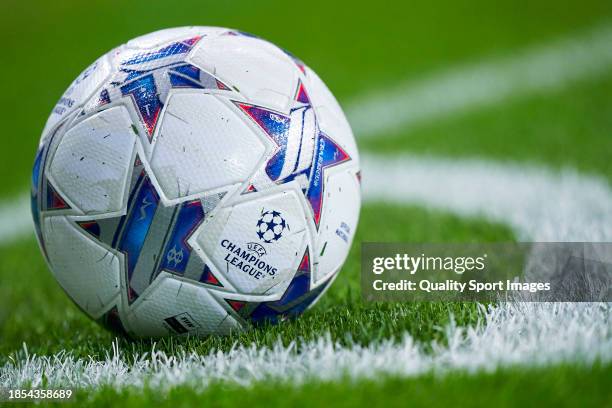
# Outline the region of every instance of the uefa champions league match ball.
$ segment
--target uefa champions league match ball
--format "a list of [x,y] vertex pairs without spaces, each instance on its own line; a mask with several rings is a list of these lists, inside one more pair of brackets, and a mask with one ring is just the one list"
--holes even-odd
[[51,271],[65,292],[85,313],[113,331],[132,337],[226,334],[268,322],[274,323],[299,315],[316,302],[338,274],[346,258],[357,227],[360,207],[360,169],[358,152],[351,129],[337,101],[316,73],[293,55],[264,40],[234,29],[205,27],[167,29],[136,38],[102,56],[77,77],[56,104],[44,128],[33,167],[32,184],[32,212],[38,241]]

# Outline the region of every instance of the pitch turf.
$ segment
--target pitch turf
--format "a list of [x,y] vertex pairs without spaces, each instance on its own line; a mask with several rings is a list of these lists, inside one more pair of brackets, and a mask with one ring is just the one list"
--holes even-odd
[[391,377],[355,382],[347,380],[337,383],[320,383],[312,382],[299,386],[273,383],[259,384],[249,389],[221,384],[216,384],[202,392],[186,387],[173,388],[163,401],[153,389],[142,392],[127,390],[120,392],[107,387],[93,396],[83,391],[79,397],[90,402],[92,406],[104,407],[115,404],[119,400],[133,407],[163,406],[172,407],[204,406],[223,407],[249,406],[254,407],[319,407],[334,406],[351,407],[374,406],[397,407],[438,407],[455,406],[478,407],[548,406],[563,407],[609,407],[612,396],[608,379],[612,374],[612,367],[597,365],[589,369],[571,366],[561,366],[550,369],[502,369],[493,374],[480,374],[458,373],[452,376],[438,377],[432,374],[413,379],[403,379]]
[[[4,147],[0,151],[0,170],[4,199],[26,191],[34,150],[46,116],[61,93],[79,71],[104,52],[131,37],[162,27],[199,24],[236,27],[262,35],[297,54],[320,74],[344,102],[369,91],[392,87],[395,81],[419,77],[433,70],[488,56],[502,55],[528,44],[545,41],[602,21],[612,14],[612,3],[592,0],[561,5],[549,0],[519,8],[512,0],[492,3],[484,1],[446,2],[442,5],[402,3],[361,6],[351,3],[315,1],[299,7],[265,1],[206,3],[187,1],[152,5],[144,1],[124,3],[11,2],[1,5],[0,21],[5,63],[0,67],[5,95],[1,100]],[[320,384],[312,381],[300,387],[283,384],[259,384],[246,390],[219,383],[203,391],[178,386],[165,396],[151,389],[116,392],[109,389],[79,392],[79,398],[100,407],[121,402],[143,407],[161,402],[174,406],[204,405],[231,406],[266,402],[266,406],[341,404],[350,406],[462,404],[475,406],[554,405],[606,406],[612,398],[605,380],[611,373],[610,364],[591,368],[572,366],[532,369],[509,369],[474,375],[458,373],[440,378],[430,375],[413,379],[387,377],[376,380]],[[612,75],[522,100],[499,104],[480,111],[359,142],[363,152],[395,153],[399,151],[453,157],[465,156],[534,163],[558,168],[568,166],[611,179]],[[445,338],[439,328],[448,323],[451,313],[459,325],[471,325],[480,317],[475,305],[433,303],[396,305],[362,304],[359,288],[359,242],[363,240],[392,241],[503,241],[515,239],[509,228],[476,218],[466,219],[422,208],[365,204],[354,247],[338,279],[318,305],[299,320],[224,338],[165,340],[156,346],[171,354],[190,349],[204,354],[214,349],[229,350],[234,343],[267,346],[278,340],[315,339],[328,331],[338,342],[366,344],[399,336],[406,331],[425,343]],[[46,355],[66,349],[81,357],[103,358],[114,337],[83,316],[69,301],[47,271],[33,239],[0,247],[0,365],[27,345],[30,353]],[[122,350],[144,352],[150,348],[150,342],[119,342]]]

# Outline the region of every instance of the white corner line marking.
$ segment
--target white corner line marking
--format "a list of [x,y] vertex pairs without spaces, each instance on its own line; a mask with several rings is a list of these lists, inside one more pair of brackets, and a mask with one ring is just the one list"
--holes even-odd
[[22,194],[11,200],[0,202],[0,246],[6,245],[21,239],[31,236],[33,229],[33,223],[30,211],[30,201],[28,195]]
[[424,78],[400,82],[391,88],[372,92],[348,101],[346,113],[357,137],[362,138],[377,136],[385,132],[400,130],[405,131],[418,124],[472,111],[510,99],[528,96],[539,93],[550,92],[580,81],[593,79],[610,72],[612,65],[612,27],[609,23],[548,43],[529,47],[502,57],[491,58],[445,69],[431,74]]
[[521,163],[503,163],[481,159],[450,159],[405,154],[396,156],[364,155],[362,159],[364,201],[379,201],[394,202],[401,205],[412,204],[433,208],[463,216],[480,217],[510,226],[521,240],[544,241],[583,241],[587,242],[612,241],[612,190],[607,180],[599,176],[582,174],[572,169],[557,171],[544,167]]

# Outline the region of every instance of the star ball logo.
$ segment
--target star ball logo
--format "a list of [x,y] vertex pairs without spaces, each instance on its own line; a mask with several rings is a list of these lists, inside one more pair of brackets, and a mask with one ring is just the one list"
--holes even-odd
[[278,241],[282,236],[285,229],[289,230],[289,226],[279,211],[274,210],[262,211],[261,216],[257,222],[256,227],[257,228],[256,232],[258,237],[265,243],[270,243]]

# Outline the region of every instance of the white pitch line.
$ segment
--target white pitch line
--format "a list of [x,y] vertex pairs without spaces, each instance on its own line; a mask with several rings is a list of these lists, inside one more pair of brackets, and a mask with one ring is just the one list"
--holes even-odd
[[22,238],[28,237],[32,233],[33,227],[30,211],[30,204],[28,195],[19,195],[16,199],[0,202],[0,246],[9,244]]
[[455,370],[494,372],[497,368],[521,365],[538,367],[561,363],[571,363],[588,366],[597,361],[606,363],[612,360],[612,332],[609,320],[610,310],[606,305],[581,304],[533,304],[489,309],[486,322],[478,327],[466,329],[451,325],[446,328],[449,346],[434,345],[434,352],[427,354],[407,333],[399,342],[385,341],[367,346],[355,345],[349,348],[336,344],[327,337],[301,344],[292,343],[288,347],[279,342],[273,348],[238,347],[228,352],[219,352],[202,355],[195,353],[172,356],[159,352],[133,356],[135,363],[129,363],[115,345],[104,360],[98,361],[91,359],[77,359],[65,353],[46,357],[26,355],[16,363],[9,363],[0,368],[0,387],[9,388],[85,388],[96,389],[105,385],[117,390],[130,387],[151,389],[163,394],[178,384],[202,391],[213,382],[222,381],[246,386],[259,382],[281,382],[298,385],[308,381],[334,381],[346,378],[378,380],[385,375],[410,377],[433,371],[442,374]]
[[554,42],[530,47],[500,58],[492,58],[449,68],[413,81],[404,81],[391,88],[373,92],[352,100],[347,109],[347,115],[357,137],[371,137],[398,130],[405,132],[412,126],[475,110],[514,98],[523,98],[534,94],[553,91],[583,80],[591,80],[612,71],[612,26],[608,23],[574,36],[561,39]]
[[[540,366],[558,363],[590,364],[595,361],[612,362],[612,324],[609,304],[579,303],[503,303],[485,311],[483,323],[474,328],[446,327],[448,346],[433,344],[433,352],[428,353],[406,333],[401,342],[385,341],[366,346],[343,347],[324,338],[287,347],[279,343],[272,348],[259,348],[254,345],[206,355],[189,354],[177,357],[159,353],[135,356],[136,363],[132,364],[116,350],[101,361],[75,358],[66,353],[50,356],[26,356],[0,367],[0,387],[11,388],[44,384],[48,387],[99,387],[106,384],[116,388],[149,386],[160,391],[181,384],[201,389],[213,381],[220,380],[247,385],[259,381],[284,381],[296,384],[310,380],[336,380],[344,377],[377,379],[384,374],[412,376],[431,371],[446,373],[451,370],[488,371],[507,366]],[[480,215],[512,225],[523,238],[547,240],[612,240],[612,191],[605,180],[569,172],[556,173],[543,169],[472,160],[466,161],[421,158],[408,156],[394,158],[366,156],[364,160],[364,198],[369,201],[388,200],[404,204],[415,203],[443,209],[463,215]]]
[[431,208],[435,208],[466,216],[482,216],[491,220],[506,224],[513,228],[521,240],[546,241],[612,241],[612,193],[607,179],[593,175],[583,175],[571,169],[556,171],[537,166],[515,163],[511,164],[477,159],[449,159],[411,155],[391,156],[365,155],[362,159],[364,200],[419,204]]

